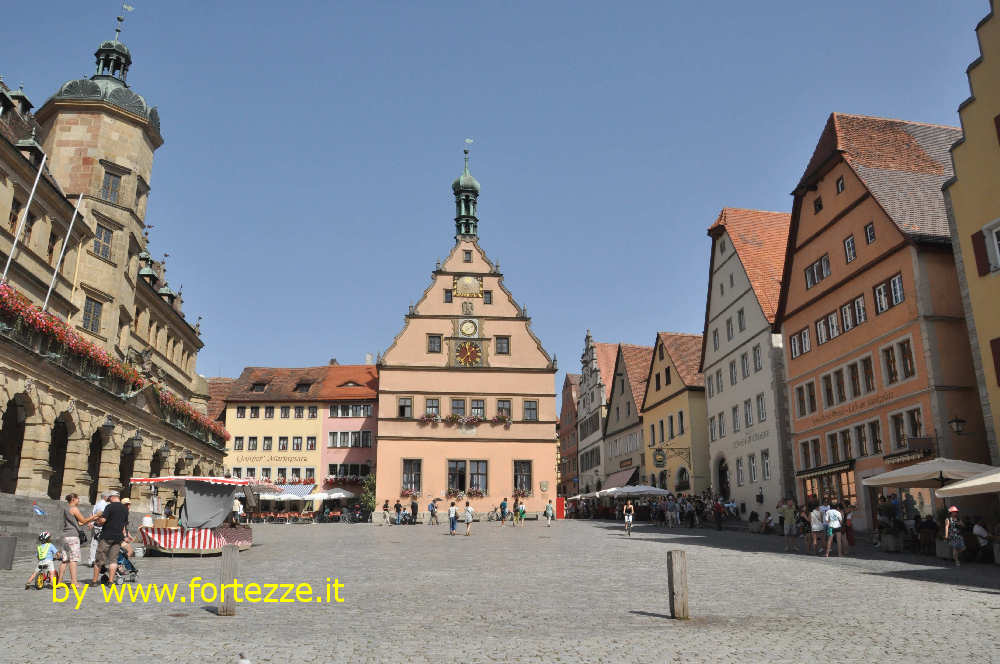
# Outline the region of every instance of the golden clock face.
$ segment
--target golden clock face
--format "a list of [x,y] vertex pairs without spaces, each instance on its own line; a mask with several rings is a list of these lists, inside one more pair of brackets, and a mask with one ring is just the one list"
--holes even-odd
[[465,336],[469,337],[475,335],[477,331],[477,327],[475,322],[471,320],[466,320],[461,323],[460,328],[461,333]]
[[478,344],[473,342],[461,342],[456,349],[456,357],[460,364],[464,366],[474,366],[479,364],[482,359],[482,351]]
[[480,297],[482,290],[482,283],[479,277],[465,275],[467,276],[455,277],[453,286],[454,294],[459,297]]

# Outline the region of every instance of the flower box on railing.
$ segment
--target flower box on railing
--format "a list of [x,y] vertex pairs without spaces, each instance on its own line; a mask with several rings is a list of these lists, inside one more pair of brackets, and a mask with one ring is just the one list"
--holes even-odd
[[466,497],[471,498],[482,498],[487,496],[486,492],[480,489],[476,488],[471,488],[465,491]]
[[403,488],[405,489],[401,489],[400,496],[403,497],[419,497],[419,492],[415,490],[411,489]]
[[531,490],[519,489],[513,489],[512,496],[516,498],[522,498],[529,497],[533,494]]

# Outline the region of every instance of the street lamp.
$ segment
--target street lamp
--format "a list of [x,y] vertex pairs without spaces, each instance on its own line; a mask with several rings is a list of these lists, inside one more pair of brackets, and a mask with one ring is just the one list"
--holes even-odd
[[967,421],[957,415],[947,422],[955,435],[962,435],[964,431],[965,426]]

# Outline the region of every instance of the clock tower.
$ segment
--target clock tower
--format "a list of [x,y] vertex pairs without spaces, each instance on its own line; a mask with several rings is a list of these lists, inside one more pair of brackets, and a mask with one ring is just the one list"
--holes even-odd
[[479,244],[478,223],[479,182],[469,172],[469,153],[466,149],[463,172],[452,184],[456,210],[454,244],[445,260],[435,267],[430,283],[405,317],[405,326],[379,361],[379,440],[376,468],[378,502],[419,493],[422,507],[432,498],[469,499],[476,511],[485,511],[505,497],[522,496],[530,510],[540,510],[556,495],[555,362],[532,331],[526,308],[518,304],[504,285],[499,265],[489,259]]

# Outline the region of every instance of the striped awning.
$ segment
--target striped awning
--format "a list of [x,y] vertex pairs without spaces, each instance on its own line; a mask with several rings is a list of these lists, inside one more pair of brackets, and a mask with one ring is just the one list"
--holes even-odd
[[275,485],[278,490],[278,493],[285,495],[291,495],[297,498],[302,498],[308,495],[316,488],[316,484],[305,484],[307,485],[297,484],[292,485],[286,484]]

